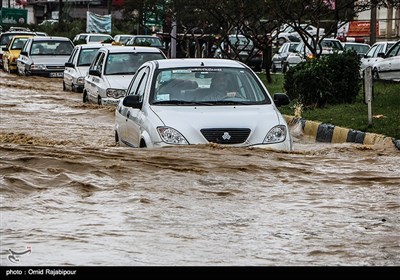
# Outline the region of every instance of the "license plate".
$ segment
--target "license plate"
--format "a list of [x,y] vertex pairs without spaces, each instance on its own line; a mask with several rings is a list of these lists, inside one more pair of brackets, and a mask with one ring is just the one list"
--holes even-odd
[[51,72],[49,76],[52,77],[63,77],[63,74],[65,73],[61,72]]

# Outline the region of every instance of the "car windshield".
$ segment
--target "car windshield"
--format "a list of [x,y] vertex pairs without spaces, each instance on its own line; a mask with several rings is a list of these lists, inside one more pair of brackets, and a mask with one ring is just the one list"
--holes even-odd
[[368,45],[354,44],[345,44],[344,47],[345,50],[353,50],[357,53],[362,54],[364,54],[368,51],[370,47]]
[[205,69],[193,68],[179,68],[175,69],[164,69],[157,72],[154,81],[152,95],[150,103],[154,105],[170,106],[171,105],[202,105],[206,106],[215,105],[245,105],[270,104],[271,102],[265,90],[254,76],[249,70],[241,68],[209,68]]
[[108,35],[90,35],[88,41],[91,42],[101,42],[112,39],[112,37]]
[[328,49],[339,50],[343,50],[343,47],[340,41],[332,40],[323,40],[319,43],[321,43],[322,49]]
[[230,36],[229,39],[231,45],[236,46],[247,46],[251,47],[253,46],[253,42],[245,37],[239,36]]
[[47,41],[35,41],[32,43],[31,52],[32,55],[63,55],[67,56],[71,55],[73,48],[73,44],[68,41],[60,41],[51,40]]
[[8,45],[8,44],[14,36],[19,35],[30,35],[33,33],[21,33],[17,34],[13,33],[7,34],[8,33],[3,33],[2,35],[1,33],[0,40],[0,44],[1,46],[5,46]]
[[97,52],[99,48],[93,48],[89,49],[82,49],[79,55],[77,66],[90,66],[91,62],[92,62],[93,58]]
[[156,53],[147,52],[143,53],[111,53],[108,55],[106,67],[105,72],[106,75],[114,75],[133,74],[137,71],[138,67],[145,62],[152,60],[162,59],[165,57],[160,53]]
[[161,47],[162,45],[162,43],[160,39],[159,38],[141,37],[136,37],[134,41],[134,45],[148,46],[157,47]]

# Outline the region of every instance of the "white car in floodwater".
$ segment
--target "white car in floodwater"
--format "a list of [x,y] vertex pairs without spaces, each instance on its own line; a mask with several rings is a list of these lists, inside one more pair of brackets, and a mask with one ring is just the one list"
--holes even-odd
[[126,91],[131,81],[139,66],[145,62],[150,60],[163,59],[167,58],[160,49],[154,47],[120,46],[115,46],[109,45],[100,48],[93,59],[85,78],[83,94],[83,102],[94,103],[101,105],[116,105],[121,97],[125,96]]
[[84,86],[84,80],[94,56],[100,48],[105,45],[101,44],[82,44],[75,46],[73,51],[67,62],[65,63],[65,67],[63,79],[63,91],[69,89],[76,92],[83,92]]
[[205,144],[214,143],[229,146],[253,146],[288,151],[292,150],[292,140],[286,121],[278,110],[278,106],[289,104],[289,98],[284,94],[274,94],[274,100],[253,70],[244,64],[235,60],[217,59],[173,59],[149,61],[141,66],[129,86],[126,96],[119,101],[115,113],[115,141],[122,146],[139,147],[161,147],[175,145]]

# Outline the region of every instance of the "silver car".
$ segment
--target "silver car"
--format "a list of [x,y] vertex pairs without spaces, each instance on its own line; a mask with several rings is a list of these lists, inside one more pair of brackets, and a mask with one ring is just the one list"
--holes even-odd
[[277,107],[289,103],[288,97],[284,94],[275,94],[273,99],[254,71],[243,63],[235,60],[205,58],[203,59],[176,59],[156,60],[145,63],[139,68],[128,88],[127,95],[119,101],[115,113],[115,141],[122,146],[139,147],[162,147],[174,145],[208,144],[213,143],[232,146],[253,146],[288,151],[292,150],[292,139],[286,122]]
[[17,60],[17,71],[19,75],[35,75],[51,77],[63,77],[65,65],[73,50],[74,46],[71,40],[66,37],[33,37],[27,40]]

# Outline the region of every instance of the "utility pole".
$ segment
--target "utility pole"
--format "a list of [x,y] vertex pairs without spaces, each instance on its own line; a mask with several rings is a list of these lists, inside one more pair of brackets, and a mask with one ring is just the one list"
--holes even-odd
[[376,41],[376,30],[377,12],[377,2],[376,0],[372,0],[371,3],[371,13],[370,32],[370,45],[373,45]]

